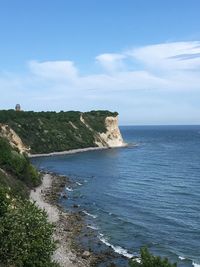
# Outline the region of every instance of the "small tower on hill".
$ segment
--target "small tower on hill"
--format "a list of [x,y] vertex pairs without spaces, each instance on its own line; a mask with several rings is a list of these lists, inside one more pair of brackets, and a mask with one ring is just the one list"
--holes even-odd
[[21,107],[20,104],[16,104],[15,109],[17,111],[21,111]]

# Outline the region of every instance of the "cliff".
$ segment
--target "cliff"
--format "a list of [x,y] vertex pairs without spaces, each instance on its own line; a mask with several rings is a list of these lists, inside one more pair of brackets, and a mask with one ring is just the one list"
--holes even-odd
[[30,148],[25,145],[24,144],[21,139],[8,125],[0,123],[0,137],[6,138],[9,142],[9,143],[12,147],[13,148],[18,150],[21,154],[24,153],[28,153],[30,149]]
[[125,145],[121,134],[118,125],[118,116],[114,117],[113,117],[110,116],[105,118],[105,122],[106,132],[98,133],[95,139],[95,143],[100,147],[106,146],[109,147],[120,147]]
[[7,111],[3,110],[0,113],[0,135],[7,138],[12,147],[17,148],[21,153],[26,152],[34,154],[35,153],[47,153],[64,151],[73,149],[93,147],[119,147],[125,145],[118,126],[118,113],[106,111],[92,111],[83,113],[78,111],[58,112],[60,113],[52,112],[16,112],[12,110]]

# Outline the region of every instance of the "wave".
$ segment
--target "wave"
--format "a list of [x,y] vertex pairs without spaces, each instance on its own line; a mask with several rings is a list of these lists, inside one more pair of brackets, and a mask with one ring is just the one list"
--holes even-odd
[[98,230],[98,227],[96,227],[92,225],[87,225],[87,227],[93,230]]
[[[104,235],[100,233],[98,237],[100,241],[109,247],[110,247],[117,253],[126,257],[130,259],[134,257],[136,256],[130,253],[125,249],[119,246],[115,246],[109,243],[107,239],[103,236]],[[135,261],[140,262],[140,258],[138,257],[139,258],[134,258]]]
[[73,189],[69,187],[65,187],[66,190],[71,192],[72,190],[73,192]]
[[75,183],[80,186],[82,185],[82,184],[78,182]]
[[177,257],[181,260],[185,260],[186,258],[181,256]]
[[97,215],[93,215],[93,214],[86,212],[88,211],[83,210],[82,212],[87,215],[95,219],[96,217],[97,219]]
[[[200,266],[199,262],[198,264],[194,262],[192,262],[193,267],[200,267]],[[186,260],[186,258],[181,256],[177,257],[181,260],[184,260],[182,261]]]

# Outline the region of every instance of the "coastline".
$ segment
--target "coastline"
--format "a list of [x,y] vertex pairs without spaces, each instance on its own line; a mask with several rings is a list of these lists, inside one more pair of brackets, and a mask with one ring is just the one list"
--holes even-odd
[[76,149],[69,150],[57,152],[45,153],[32,154],[28,153],[28,157],[30,158],[39,157],[46,157],[55,156],[71,154],[86,152],[90,151],[103,150],[108,149],[121,148],[129,146],[127,145],[129,144],[125,143],[124,144],[120,146],[110,147],[91,147]]
[[[58,179],[58,177],[55,178],[52,174],[47,173],[43,175],[42,184],[34,190],[31,190],[30,197],[31,201],[35,202],[38,207],[45,210],[48,216],[48,219],[50,223],[54,224],[55,228],[53,237],[55,241],[59,244],[57,248],[52,257],[53,260],[59,264],[64,267],[84,267],[90,266],[86,259],[78,258],[74,251],[72,253],[71,244],[71,238],[69,233],[67,229],[68,218],[69,214],[62,212],[57,206],[53,204],[53,200],[50,201],[50,198],[53,181],[54,179]],[[58,187],[61,189],[65,184],[64,179],[60,179]],[[54,197],[58,198],[57,197],[57,192],[54,192]]]
[[71,154],[80,153],[90,151],[100,150],[109,149],[108,147],[89,147],[87,148],[75,149],[63,151],[58,152],[44,153],[32,154],[28,154],[29,159],[30,158],[39,157],[46,157],[62,155]]
[[[68,197],[64,189],[69,186],[73,186],[73,183],[68,177],[52,173],[45,172],[43,175],[42,184],[35,189],[31,190],[30,197],[31,201],[35,202],[37,206],[43,209],[47,212],[49,222],[53,224],[55,227],[53,238],[58,244],[57,248],[52,257],[52,259],[62,267],[70,267],[109,266],[118,266],[117,262],[123,262],[123,266],[127,266],[127,258],[113,251],[112,247],[103,243],[97,238],[93,229],[89,228],[85,220],[86,216],[83,212],[79,210],[78,205],[74,205],[73,211],[63,209],[63,207],[59,205],[59,199],[67,199]],[[81,239],[87,240],[85,244],[81,244]],[[93,246],[98,249],[96,251]]]

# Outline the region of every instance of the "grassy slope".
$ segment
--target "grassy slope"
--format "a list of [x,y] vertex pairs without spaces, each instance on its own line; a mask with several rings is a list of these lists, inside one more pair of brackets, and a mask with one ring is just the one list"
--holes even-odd
[[29,189],[27,185],[21,181],[17,179],[11,175],[5,172],[4,170],[0,169],[0,187],[9,187],[13,193],[13,195],[17,195],[23,198],[28,198],[29,193]]
[[31,188],[40,184],[40,177],[37,171],[30,163],[28,158],[12,148],[6,139],[0,137],[0,186],[3,186],[10,187],[14,193],[28,196],[28,188]]
[[45,212],[37,208],[37,206],[28,200],[30,189],[39,184],[40,184],[40,176],[36,169],[30,164],[29,160],[26,156],[21,154],[16,150],[12,148],[6,139],[0,137],[0,242],[0,266],[11,266],[20,267],[24,266],[35,267],[40,267],[42,266],[55,267],[59,266],[51,261],[51,256],[55,248],[55,244],[52,238],[53,230],[53,226],[47,220],[47,216]]
[[[0,113],[0,123],[8,124],[21,138],[23,142],[27,145],[31,147],[31,153],[47,153],[55,151],[62,151],[66,150],[79,148],[92,147],[96,146],[94,142],[94,136],[96,131],[101,132],[105,132],[105,118],[108,116],[115,116],[117,115],[116,111],[115,113],[107,111],[94,111],[83,113],[78,111],[58,112],[60,113],[52,112],[16,112],[13,110],[7,110],[9,111],[2,110]],[[81,113],[86,123],[95,131],[91,132],[80,120]]]

